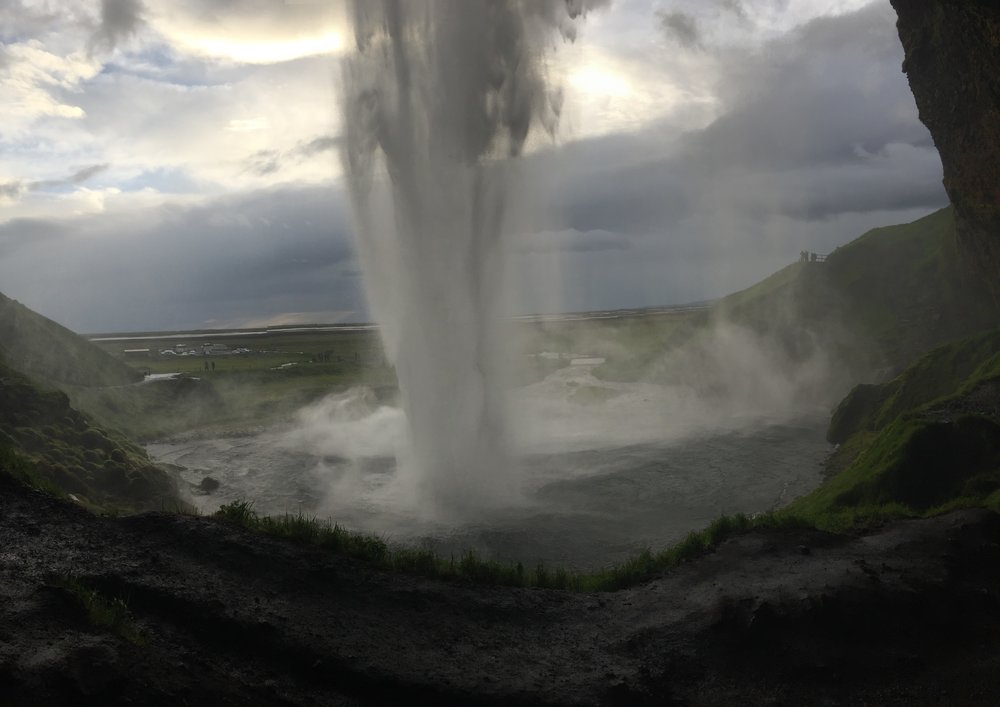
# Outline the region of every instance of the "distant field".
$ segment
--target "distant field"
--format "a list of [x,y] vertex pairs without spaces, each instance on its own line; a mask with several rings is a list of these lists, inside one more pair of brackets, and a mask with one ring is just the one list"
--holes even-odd
[[[137,439],[150,440],[190,432],[227,434],[289,421],[300,408],[327,395],[361,384],[373,388],[381,398],[393,398],[396,390],[395,372],[384,354],[378,332],[375,328],[318,326],[256,331],[164,332],[91,336],[92,342],[139,372],[154,374],[180,373],[188,380],[99,389],[78,388],[69,391],[76,404],[96,415],[103,423],[124,430]],[[514,320],[508,323],[516,382],[526,385],[569,363],[570,356],[593,356],[614,360],[633,352],[657,349],[676,325],[691,316],[688,310],[655,310]],[[566,354],[558,358],[536,356],[542,352]]]
[[[300,367],[321,370],[328,374],[335,369],[364,378],[365,371],[387,367],[386,360],[376,328],[317,326],[288,329],[181,332],[149,332],[141,334],[109,334],[90,337],[91,341],[136,369],[151,373],[204,374],[213,362],[216,372],[275,370],[285,372]],[[544,351],[613,357],[624,351],[657,347],[674,327],[689,318],[698,308],[665,309],[583,313],[558,317],[525,318],[509,322],[510,336],[515,341],[514,352],[518,356]],[[194,353],[190,355],[177,355],[182,351]]]
[[334,363],[353,369],[384,365],[384,358],[377,332],[372,330],[318,328],[314,330],[274,330],[252,335],[237,331],[222,331],[207,333],[181,332],[150,334],[145,336],[116,335],[92,338],[91,341],[109,353],[125,361],[135,368],[153,373],[204,373],[206,363],[215,363],[215,371],[269,370],[287,364]]

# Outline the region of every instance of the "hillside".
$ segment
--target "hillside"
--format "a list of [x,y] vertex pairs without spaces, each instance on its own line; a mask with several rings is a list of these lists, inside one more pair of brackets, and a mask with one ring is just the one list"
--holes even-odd
[[[948,207],[908,224],[878,228],[835,250],[823,263],[797,263],[750,288],[722,299],[709,316],[741,323],[758,330],[775,333],[797,325],[849,350],[841,352],[848,363],[872,368],[889,367],[898,370],[932,348],[988,328],[996,319],[996,312],[979,293],[970,290],[956,253],[954,211]],[[850,331],[853,342],[848,341],[844,332]]]
[[143,375],[76,334],[11,299],[0,294],[0,453],[18,463],[18,468],[35,484],[59,494],[71,494],[81,503],[91,508],[136,510],[180,507],[176,484],[168,473],[155,466],[140,447],[106,425],[106,415],[97,420],[73,401],[95,399],[114,391],[136,390]]
[[143,450],[119,435],[94,426],[90,419],[73,408],[67,396],[59,390],[42,390],[26,377],[0,362],[0,456],[9,461],[14,460],[22,475],[31,483],[59,494],[73,494],[80,503],[96,509],[158,509],[179,507],[176,484],[168,474],[154,465]]
[[805,517],[827,528],[847,527],[871,518],[928,515],[961,506],[983,506],[1000,511],[1000,328],[931,351],[897,377],[881,385],[857,385],[834,411],[827,438],[840,446],[828,465],[832,476],[821,488],[792,504],[785,512]]
[[0,294],[0,357],[10,367],[40,381],[52,384],[93,387],[104,387],[130,384],[142,379],[142,375],[71,331],[33,311],[18,302]]
[[633,356],[611,362],[599,372],[604,377],[620,379],[651,377],[665,381],[676,375],[687,381],[692,378],[691,365],[668,365],[696,361],[696,378],[718,379],[723,372],[712,370],[713,360],[698,353],[718,345],[713,338],[721,327],[737,326],[754,334],[792,367],[821,356],[832,365],[831,386],[843,394],[851,383],[861,380],[886,380],[933,348],[987,329],[997,321],[997,307],[978,289],[971,287],[956,252],[954,211],[949,207],[907,224],[874,229],[830,254],[824,262],[796,262],[749,288],[730,295],[657,338],[653,338]]
[[[957,506],[985,506],[1000,510],[1000,332],[996,327],[1000,319],[989,295],[971,281],[957,254],[953,210],[949,207],[910,224],[876,229],[831,254],[825,263],[799,263],[721,302],[711,316],[741,322],[780,337],[781,328],[799,322],[829,343],[850,325],[857,337],[858,349],[838,352],[841,360],[863,374],[865,360],[870,370],[884,366],[877,374],[866,376],[880,382],[856,385],[833,413],[827,439],[840,446],[827,465],[828,482],[784,511],[825,528],[843,530],[878,518],[932,514]],[[793,312],[784,319],[768,316],[768,312]]]

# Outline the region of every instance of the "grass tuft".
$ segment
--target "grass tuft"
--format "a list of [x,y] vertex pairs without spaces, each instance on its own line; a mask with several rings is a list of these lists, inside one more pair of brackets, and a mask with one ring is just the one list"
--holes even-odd
[[127,600],[119,597],[109,597],[87,586],[80,580],[71,576],[60,576],[53,581],[52,585],[67,591],[78,602],[88,621],[93,627],[110,632],[133,644],[142,645],[146,643],[146,639],[140,631],[128,606]]
[[427,548],[393,547],[380,538],[346,530],[334,523],[303,515],[260,516],[255,512],[251,501],[241,500],[221,506],[215,517],[251,530],[299,544],[309,545],[370,562],[385,569],[432,578],[488,585],[580,591],[613,591],[633,586],[654,578],[657,574],[709,553],[731,536],[754,529],[798,529],[816,527],[799,516],[771,513],[751,517],[742,514],[721,517],[703,531],[691,533],[677,545],[657,553],[647,548],[617,566],[590,573],[578,573],[559,567],[550,568],[542,564],[527,569],[522,563],[483,558],[471,550],[458,557],[443,558]]

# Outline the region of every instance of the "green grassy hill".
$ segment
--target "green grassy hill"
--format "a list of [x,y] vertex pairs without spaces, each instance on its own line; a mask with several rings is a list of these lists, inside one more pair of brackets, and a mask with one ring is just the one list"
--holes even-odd
[[838,353],[852,364],[900,369],[931,349],[986,329],[997,321],[997,310],[983,293],[972,287],[959,262],[955,246],[955,221],[950,206],[911,223],[875,229],[835,251],[823,263],[796,263],[752,287],[722,299],[709,316],[746,324],[757,330],[777,332],[797,326],[820,334],[845,349]]
[[[840,445],[828,464],[828,481],[815,492],[793,503],[785,512],[809,519],[824,528],[848,528],[869,518],[929,514],[958,505],[984,505],[1000,509],[1000,331],[997,304],[986,291],[973,285],[957,258],[953,209],[947,208],[909,224],[876,229],[831,254],[825,263],[799,263],[751,288],[724,299],[711,314],[765,329],[768,318],[780,328],[797,323],[825,335],[826,340],[848,344],[836,353],[855,371],[882,367],[882,383],[857,385],[834,411],[828,433],[829,441]],[[851,352],[850,341],[830,333],[849,331],[858,345]]]
[[33,378],[50,384],[95,387],[103,387],[129,384],[143,379],[141,374],[69,330],[0,293],[0,357],[8,366]]
[[75,495],[81,503],[96,508],[137,510],[179,506],[174,479],[150,461],[143,450],[107,425],[107,416],[92,416],[77,403],[102,395],[146,387],[132,385],[142,380],[143,375],[76,334],[11,299],[0,294],[0,447],[6,460],[19,459],[14,466],[27,472],[32,482],[59,493]]
[[62,391],[42,389],[27,377],[0,362],[0,460],[6,469],[17,468],[29,482],[60,494],[72,494],[84,505],[100,509],[125,509],[130,510],[174,508],[179,506],[176,484],[168,474],[152,464],[143,450],[120,435],[94,426],[89,418],[73,408],[67,396]]
[[826,529],[843,530],[881,518],[933,514],[955,506],[984,505],[1000,511],[1000,328],[1000,310],[995,299],[964,270],[956,252],[954,211],[948,207],[912,223],[875,229],[830,254],[824,262],[795,262],[746,290],[737,292],[648,341],[633,357],[611,361],[598,372],[606,377],[668,379],[672,375],[689,385],[725,378],[710,348],[719,345],[714,333],[731,324],[749,330],[766,342],[786,376],[794,376],[794,364],[820,353],[840,369],[838,378],[829,380],[828,387],[864,380],[880,382],[857,385],[834,411],[827,438],[839,446],[827,465],[827,480],[819,489],[779,512],[789,518]]
[[608,378],[625,379],[670,375],[669,367],[655,365],[668,352],[709,338],[719,325],[736,325],[748,329],[778,347],[790,361],[805,360],[820,353],[835,364],[849,381],[884,379],[899,372],[929,350],[989,328],[999,320],[995,303],[972,285],[961,268],[955,247],[954,211],[948,207],[909,224],[874,229],[828,255],[825,262],[796,262],[749,288],[723,298],[710,309],[688,318],[684,323],[649,339],[633,356],[609,362],[598,374]]
[[984,505],[1000,511],[1000,328],[931,351],[897,377],[881,385],[858,385],[834,412],[828,437],[841,445],[833,459],[837,473],[813,493],[793,503],[787,511],[813,519],[828,526],[851,525],[856,517],[930,514],[957,506]]
[[138,441],[198,426],[217,415],[222,403],[211,382],[189,378],[158,382],[152,385],[135,385],[143,380],[143,373],[107,351],[17,302],[0,294],[0,363],[6,364],[6,369],[21,374],[42,389],[56,388],[67,396],[71,405],[105,428],[121,431]]

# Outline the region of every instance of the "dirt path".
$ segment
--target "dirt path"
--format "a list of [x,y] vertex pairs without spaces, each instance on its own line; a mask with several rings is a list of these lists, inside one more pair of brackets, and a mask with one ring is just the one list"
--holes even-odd
[[[0,481],[0,704],[310,704],[700,704],[991,704],[1000,684],[1000,517],[973,510],[932,520],[899,523],[863,538],[845,539],[814,533],[752,533],[729,541],[716,552],[635,589],[606,595],[470,586],[380,572],[363,563],[264,538],[210,519],[154,514],[118,519],[97,518],[68,504]],[[144,639],[137,645],[90,625],[68,592],[51,584],[56,576],[75,576],[110,596],[126,597]]]

